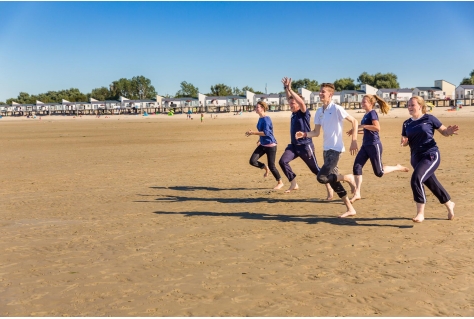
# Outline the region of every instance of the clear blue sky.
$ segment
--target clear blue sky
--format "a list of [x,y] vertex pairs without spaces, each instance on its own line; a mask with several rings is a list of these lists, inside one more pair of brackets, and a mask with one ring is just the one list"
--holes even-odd
[[114,80],[142,75],[150,79],[159,94],[175,94],[180,88],[180,82],[186,81],[198,87],[201,93],[209,93],[211,85],[221,83],[240,88],[247,85],[263,92],[267,82],[268,93],[281,91],[281,77],[287,76],[297,79],[308,78],[323,82],[331,82],[339,78],[350,77],[355,80],[362,73],[392,72],[396,74],[402,87],[433,86],[435,80],[443,79],[456,85],[474,69],[474,2],[130,2],[0,2],[0,101],[17,96],[20,91],[36,94],[76,87],[86,94],[96,87],[107,86]]

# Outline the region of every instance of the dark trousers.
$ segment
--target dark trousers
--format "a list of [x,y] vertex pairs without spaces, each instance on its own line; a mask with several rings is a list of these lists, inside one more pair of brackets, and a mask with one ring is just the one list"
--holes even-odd
[[369,158],[372,165],[374,174],[378,177],[382,177],[384,173],[383,168],[382,159],[381,161],[383,148],[381,143],[378,143],[374,145],[362,145],[355,159],[353,167],[353,175],[362,175],[362,169]]
[[317,177],[318,183],[325,184],[329,183],[333,189],[338,195],[340,199],[348,194],[347,193],[342,185],[342,183],[337,181],[337,177],[338,171],[337,165],[340,157],[340,152],[333,150],[323,151],[324,164],[321,168]]
[[314,152],[314,146],[311,142],[311,144],[305,144],[299,145],[289,144],[285,150],[279,161],[279,164],[283,172],[290,182],[297,176],[292,170],[289,164],[291,161],[299,157],[303,160],[310,170],[316,175],[318,174],[320,169],[317,162]]
[[275,165],[276,154],[277,150],[277,146],[271,147],[265,147],[259,144],[251,156],[250,161],[249,160],[250,165],[263,169],[265,165],[257,160],[265,154],[267,154],[268,167],[274,177],[277,181],[281,180],[281,178],[280,174]]
[[426,203],[426,199],[423,184],[427,186],[430,190],[437,198],[442,205],[450,200],[450,196],[437,179],[434,173],[439,166],[440,162],[439,150],[419,155],[413,155],[411,158],[411,164],[414,169],[411,179],[411,186],[413,193],[415,203]]

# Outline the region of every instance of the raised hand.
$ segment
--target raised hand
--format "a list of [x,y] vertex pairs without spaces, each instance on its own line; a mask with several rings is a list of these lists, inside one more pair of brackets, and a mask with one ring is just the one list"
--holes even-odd
[[448,126],[446,129],[446,130],[448,134],[449,135],[458,134],[457,132],[459,129],[460,128],[456,125],[452,125],[454,126]]

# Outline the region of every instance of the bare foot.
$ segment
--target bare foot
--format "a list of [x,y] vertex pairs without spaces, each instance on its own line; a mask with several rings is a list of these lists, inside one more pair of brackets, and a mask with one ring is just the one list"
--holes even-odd
[[282,181],[280,180],[279,179],[278,183],[273,189],[277,190],[282,188],[284,185]]
[[333,189],[328,185],[330,184],[325,184],[329,186],[328,188],[327,186],[327,196],[326,200],[330,201],[331,200],[332,200],[334,195],[332,194],[334,194]]
[[413,218],[412,219],[413,222],[419,223],[423,222],[424,218],[424,214],[420,213],[418,214]]
[[361,198],[360,194],[358,194],[356,193],[350,200],[351,203],[354,203],[356,201],[361,199]]
[[454,211],[455,203],[451,201],[449,201],[444,205],[447,207],[448,211],[448,220],[453,220],[454,218]]
[[354,210],[350,210],[348,211],[343,214],[339,216],[339,218],[343,218],[351,216],[355,216],[356,215],[356,211]]
[[349,180],[346,182],[349,183],[351,190],[351,194],[355,194],[356,189],[356,185],[355,180],[353,174],[346,175]]
[[265,168],[265,172],[263,177],[265,178],[269,175],[270,171],[269,169],[265,164],[264,170]]
[[289,189],[284,192],[287,193],[288,193],[294,190],[298,190],[299,188],[299,187],[295,180],[293,180],[289,183],[291,183]]
[[409,172],[409,169],[408,168],[403,166],[399,164],[396,165],[398,170],[404,172]]

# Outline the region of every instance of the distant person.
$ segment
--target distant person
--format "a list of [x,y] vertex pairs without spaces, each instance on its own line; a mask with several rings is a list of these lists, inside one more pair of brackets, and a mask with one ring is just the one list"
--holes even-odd
[[[296,175],[289,164],[293,160],[299,157],[304,161],[313,174],[318,175],[320,169],[318,165],[314,151],[314,146],[311,138],[307,137],[296,138],[295,134],[300,131],[305,133],[311,131],[310,124],[310,120],[311,116],[310,111],[306,106],[302,98],[292,90],[291,85],[292,79],[285,77],[282,80],[289,105],[292,112],[291,117],[290,132],[291,142],[286,148],[279,161],[279,164],[283,172],[290,182],[290,187],[284,192],[290,192],[299,189],[299,187],[296,181]],[[332,199],[333,195],[333,191],[329,185],[326,185],[327,195],[328,200]]]
[[203,121],[204,115],[202,112],[200,116],[201,124]]
[[[380,125],[378,115],[374,108],[376,103],[378,103],[381,114],[387,114],[391,107],[383,100],[377,96],[368,94],[363,97],[361,105],[365,111],[365,115],[363,117],[359,126],[359,134],[363,134],[363,140],[362,145],[356,156],[353,167],[353,175],[356,187],[354,195],[350,200],[352,204],[357,200],[361,199],[362,170],[367,161],[370,160],[374,174],[378,177],[382,177],[386,174],[396,171],[408,172],[408,168],[404,167],[399,164],[395,166],[384,166],[382,163],[382,153],[383,151],[382,144],[379,137]],[[347,134],[350,136],[354,133],[351,129]],[[347,180],[348,175],[346,178],[342,178],[338,177],[338,180]],[[351,215],[341,216],[342,217],[346,217]]]
[[411,117],[403,123],[401,142],[402,146],[410,145],[411,155],[411,164],[414,169],[411,180],[411,186],[414,198],[417,208],[417,213],[412,222],[422,223],[424,219],[424,212],[426,201],[426,197],[423,184],[436,196],[440,203],[446,206],[448,214],[447,216],[448,220],[454,219],[454,211],[455,203],[451,201],[451,197],[443,187],[434,174],[440,163],[440,155],[438,147],[434,139],[435,130],[447,137],[457,133],[459,129],[457,125],[445,127],[434,115],[426,114],[426,104],[423,98],[418,96],[413,96],[408,102],[408,110]]
[[[249,162],[252,166],[265,170],[264,176],[265,178],[269,175],[270,171],[277,182],[277,184],[273,189],[280,189],[284,186],[280,174],[275,165],[275,161],[277,149],[277,142],[273,133],[273,125],[271,119],[265,112],[268,111],[268,105],[264,102],[258,102],[255,108],[255,112],[260,116],[257,125],[257,130],[256,132],[249,130],[245,133],[247,137],[251,135],[255,135],[259,136],[259,141],[257,141],[257,146],[252,155]],[[268,165],[265,165],[257,160],[266,153]]]
[[[342,106],[335,104],[332,100],[335,90],[333,83],[322,83],[319,94],[320,99],[323,104],[316,112],[314,122],[315,126],[313,131],[309,132],[300,131],[295,134],[296,138],[318,137],[322,127],[323,131],[323,150],[324,164],[320,169],[317,178],[318,182],[325,184],[330,184],[332,188],[342,200],[346,207],[346,212],[338,217],[343,217],[357,214],[352,205],[348,196],[338,177],[345,177],[342,175],[338,175],[338,170],[337,165],[339,161],[341,154],[345,151],[342,132],[344,119],[348,121],[352,124],[352,131],[357,133],[358,127],[358,123],[356,119],[348,114]],[[352,140],[350,148],[350,154],[355,155],[358,149],[357,142],[357,134],[351,134]],[[343,181],[348,182],[351,186],[352,192],[356,191],[353,177]]]

